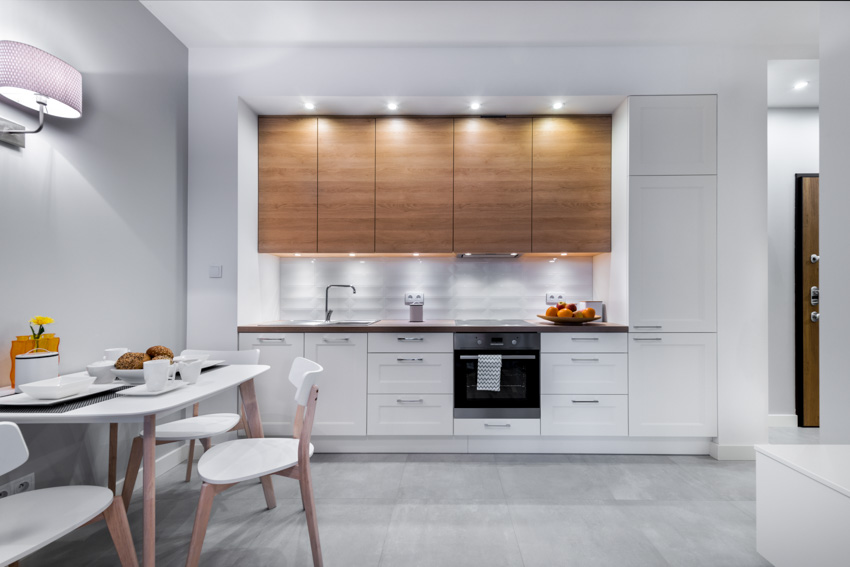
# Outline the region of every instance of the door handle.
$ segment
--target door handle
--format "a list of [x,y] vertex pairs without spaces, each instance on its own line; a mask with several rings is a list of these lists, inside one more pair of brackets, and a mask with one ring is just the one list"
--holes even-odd
[[819,321],[819,314],[817,311],[813,311],[812,313],[811,311],[810,318],[811,322],[816,323]]
[[397,362],[424,362],[424,358],[397,358]]
[[343,338],[333,339],[325,338],[322,340],[326,343],[331,343],[329,344],[338,343],[346,343],[350,342],[350,338],[345,337],[347,338]]
[[405,399],[397,399],[397,403],[424,403],[424,399],[409,399],[411,400]]
[[424,337],[397,337],[397,341],[402,342],[422,342],[424,341]]

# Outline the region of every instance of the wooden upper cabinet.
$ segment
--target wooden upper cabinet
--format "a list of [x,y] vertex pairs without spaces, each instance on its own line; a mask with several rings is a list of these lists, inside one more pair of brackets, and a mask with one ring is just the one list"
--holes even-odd
[[294,117],[260,116],[258,122],[258,250],[262,253],[307,252],[317,252],[317,119],[313,117]]
[[493,252],[531,252],[532,172],[532,118],[457,118],[454,125],[454,250],[458,252],[484,253]]
[[375,251],[382,253],[422,252],[424,253],[452,252],[453,186],[453,120],[449,118],[394,118],[378,118],[376,125],[376,170]]
[[318,253],[375,252],[375,118],[318,118]]
[[610,116],[564,116],[560,117],[537,117],[533,119],[533,201],[532,252],[611,252],[611,133],[612,121]]

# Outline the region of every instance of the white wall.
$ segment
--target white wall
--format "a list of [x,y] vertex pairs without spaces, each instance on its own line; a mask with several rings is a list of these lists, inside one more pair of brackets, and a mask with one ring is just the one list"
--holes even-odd
[[820,128],[821,168],[819,198],[820,202],[820,249],[821,261],[819,271],[821,295],[820,310],[820,422],[822,443],[850,443],[850,366],[848,356],[848,343],[850,339],[850,294],[846,291],[850,277],[850,223],[847,216],[850,211],[850,192],[847,187],[850,176],[850,136],[850,107],[848,103],[850,97],[850,41],[850,2],[822,2],[821,7],[820,67]]
[[[88,363],[102,356],[103,348],[123,346],[139,350],[160,343],[179,351],[185,344],[187,131],[188,51],[139,3],[102,1],[58,2],[3,0],[0,21],[0,38],[30,43],[74,65],[83,75],[83,116],[76,121],[48,117],[44,132],[27,136],[27,147],[21,150],[0,143],[0,329],[7,353],[10,340],[29,331],[27,321],[35,315],[52,316],[57,322],[48,329],[60,336],[60,372],[80,371]],[[56,483],[105,481],[106,426],[27,427],[23,429],[31,451],[30,462],[12,476],[35,469],[39,487]],[[0,116],[33,126],[37,115],[0,98]],[[11,361],[6,354],[0,356],[0,382],[8,382]],[[122,426],[123,435],[135,435],[137,426]]]
[[[796,415],[795,396],[795,288],[795,173],[819,173],[819,137],[818,110],[814,108],[771,108],[768,112],[768,252],[769,287],[768,291],[769,313],[769,414]],[[744,292],[744,299],[751,294]]]

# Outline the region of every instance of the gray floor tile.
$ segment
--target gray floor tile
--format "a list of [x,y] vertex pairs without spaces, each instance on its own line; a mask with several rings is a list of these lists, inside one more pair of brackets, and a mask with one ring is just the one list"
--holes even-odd
[[547,463],[564,463],[569,462],[570,456],[562,454],[495,454],[494,456],[496,463],[511,463],[524,464]]
[[384,550],[381,562],[381,567],[519,567],[523,565],[513,528],[507,504],[503,501],[462,501],[441,500],[437,501],[401,501],[396,506],[384,546]]
[[416,453],[408,455],[407,463],[416,462],[469,462],[482,463],[487,462],[491,463],[496,461],[494,454],[458,453]]
[[706,488],[717,495],[717,499],[726,500],[755,500],[756,491],[755,482],[755,461],[719,461],[707,456],[673,456],[671,458],[686,476],[695,484]]
[[508,499],[531,499],[538,498],[596,500],[613,500],[614,496],[606,483],[605,477],[600,470],[608,465],[597,466],[567,463],[559,464],[498,464],[497,466],[504,493]]
[[790,428],[769,428],[769,444],[820,444],[820,430],[816,427],[792,427]]
[[606,465],[598,464],[594,468],[605,481],[614,498],[620,500],[715,500],[720,499],[717,494],[706,487],[704,483],[698,482],[686,475],[680,467],[671,461],[658,463],[646,462],[612,464]]
[[409,454],[399,453],[316,453],[311,458],[311,462],[316,463],[400,463],[406,462],[409,458]]
[[453,462],[408,462],[405,466],[399,493],[399,498],[410,499],[501,499],[505,498],[497,469],[493,463]]
[[405,462],[388,462],[384,461],[376,462],[356,461],[354,462],[319,462],[312,466],[314,485],[314,495],[318,499],[358,498],[356,499],[368,498],[395,499],[398,495],[402,476],[405,466]]

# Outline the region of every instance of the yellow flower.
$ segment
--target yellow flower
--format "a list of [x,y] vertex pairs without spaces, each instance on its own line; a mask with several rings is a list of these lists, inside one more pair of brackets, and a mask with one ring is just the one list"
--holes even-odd
[[45,325],[54,323],[53,319],[49,317],[38,316],[31,319],[30,322],[35,325]]

